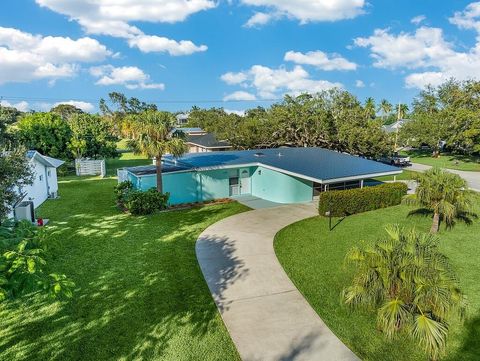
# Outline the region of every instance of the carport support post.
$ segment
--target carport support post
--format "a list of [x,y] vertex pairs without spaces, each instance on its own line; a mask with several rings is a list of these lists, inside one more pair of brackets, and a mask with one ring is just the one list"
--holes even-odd
[[364,186],[364,180],[362,180],[364,179],[360,180],[360,188],[363,188]]

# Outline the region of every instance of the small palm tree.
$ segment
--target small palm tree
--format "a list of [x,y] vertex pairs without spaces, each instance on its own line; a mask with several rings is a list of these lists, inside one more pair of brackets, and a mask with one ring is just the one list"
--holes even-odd
[[366,118],[369,119],[374,118],[375,116],[375,112],[376,108],[375,101],[372,97],[368,97],[365,101],[364,109]]
[[388,237],[379,240],[373,245],[362,248],[356,247],[350,250],[346,257],[347,264],[352,264],[356,271],[352,285],[343,290],[343,300],[349,307],[373,307],[377,309],[377,323],[380,330],[389,338],[402,331],[406,331],[423,349],[432,360],[437,360],[444,350],[448,333],[448,322],[455,315],[463,316],[466,305],[465,299],[457,284],[457,279],[447,258],[438,251],[439,239],[431,234],[419,233],[413,229],[408,231],[397,226],[386,227]]
[[471,211],[472,207],[472,194],[468,189],[466,181],[456,174],[451,173],[438,168],[432,168],[426,172],[415,177],[418,183],[414,197],[405,199],[407,204],[418,205],[423,208],[410,213],[418,213],[426,210],[433,213],[433,221],[430,232],[434,233],[438,232],[441,218],[445,222],[448,227],[452,227],[456,219],[462,219],[468,222],[471,221],[469,217],[476,215]]
[[386,100],[387,99],[382,99],[378,108],[378,110],[382,112],[383,118],[384,123],[385,121],[385,119],[387,115],[391,113],[393,108],[391,103]]
[[157,174],[156,187],[158,192],[163,193],[162,170],[162,164],[161,159],[164,154],[171,154],[177,158],[186,152],[186,144],[184,141],[184,133],[175,131],[175,119],[172,113],[149,110],[137,115],[131,125],[131,131],[136,137],[128,142],[128,146],[133,150],[135,154],[142,154],[150,158],[154,158],[156,163],[156,176]]

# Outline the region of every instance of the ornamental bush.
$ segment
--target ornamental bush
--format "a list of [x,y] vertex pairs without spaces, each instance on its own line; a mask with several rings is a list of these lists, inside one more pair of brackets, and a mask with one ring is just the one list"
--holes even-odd
[[408,186],[404,183],[396,182],[394,183],[386,183],[381,185],[369,187],[343,190],[328,191],[320,194],[319,205],[319,214],[324,215],[330,210],[332,216],[341,217],[396,205],[400,204],[403,197],[407,194]]
[[126,209],[133,215],[147,215],[164,209],[168,206],[169,193],[159,193],[154,187],[146,191],[132,190],[128,192],[127,199],[125,205]]
[[130,181],[124,181],[115,186],[114,191],[116,198],[117,205],[120,209],[124,210],[126,206],[126,203],[128,200],[129,193],[133,190],[133,183]]

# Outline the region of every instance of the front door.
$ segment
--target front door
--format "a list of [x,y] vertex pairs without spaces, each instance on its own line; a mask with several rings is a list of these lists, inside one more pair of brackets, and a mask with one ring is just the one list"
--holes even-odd
[[240,186],[240,194],[250,194],[251,192],[250,185],[251,183],[250,172],[248,168],[242,168],[239,170]]

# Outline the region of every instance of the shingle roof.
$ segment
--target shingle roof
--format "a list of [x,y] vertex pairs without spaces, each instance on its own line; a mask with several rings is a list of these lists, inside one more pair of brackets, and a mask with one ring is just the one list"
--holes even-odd
[[[402,172],[400,169],[378,162],[342,153],[321,148],[276,148],[256,150],[212,152],[208,153],[190,153],[176,160],[170,156],[164,157],[166,164],[174,164],[184,170],[201,170],[256,165],[269,167],[285,173],[320,182],[349,178],[373,177],[382,174],[397,174]],[[150,173],[142,174],[155,174],[155,167],[150,166]],[[135,173],[133,168],[128,169]]]
[[27,158],[31,159],[35,159],[41,163],[48,167],[58,168],[60,166],[65,163],[63,160],[58,159],[42,155],[42,154],[35,150],[29,150],[26,152]]
[[205,133],[207,134],[197,135],[189,135],[187,138],[187,142],[207,148],[209,148],[231,147],[231,146],[228,142],[224,141],[218,141],[213,133]]

